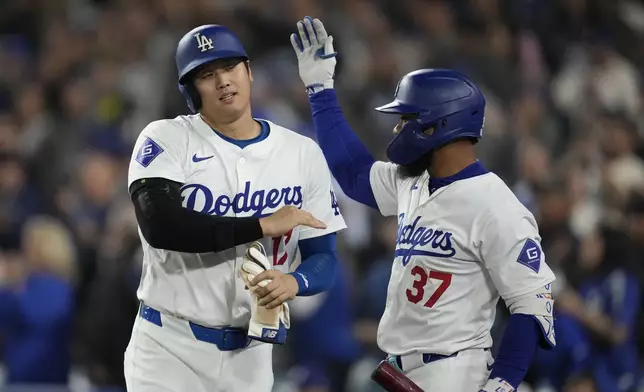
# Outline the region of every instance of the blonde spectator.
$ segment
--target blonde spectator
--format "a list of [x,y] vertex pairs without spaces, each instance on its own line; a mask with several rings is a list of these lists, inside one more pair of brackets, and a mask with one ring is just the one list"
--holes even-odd
[[4,357],[7,370],[7,381],[10,386],[25,384],[67,385],[71,361],[70,348],[74,311],[73,281],[75,274],[75,251],[70,233],[63,224],[53,218],[45,216],[35,216],[27,221],[23,228],[22,241],[23,260],[21,268],[11,268],[12,275],[2,283],[2,271],[7,270],[6,266],[0,265],[0,332],[6,339],[4,343]]
[[52,217],[43,215],[30,218],[25,224],[23,230],[23,251],[30,270],[49,273],[56,276],[65,281],[70,283],[74,282],[76,275],[76,255],[74,245],[70,231],[58,220]]

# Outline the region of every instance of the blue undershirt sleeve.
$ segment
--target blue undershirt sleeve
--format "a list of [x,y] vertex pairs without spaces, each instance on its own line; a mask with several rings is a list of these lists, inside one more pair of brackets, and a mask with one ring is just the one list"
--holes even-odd
[[537,322],[532,315],[522,314],[512,314],[507,324],[489,379],[502,378],[516,389],[523,380],[533,360],[542,337],[542,332]]
[[338,103],[334,89],[325,89],[309,97],[314,127],[316,131],[318,142],[323,152],[332,173],[346,195],[354,200],[371,207],[378,209],[370,182],[370,170],[375,161],[367,149],[352,130],[346,120]]
[[302,240],[298,242],[302,258],[302,262],[291,275],[297,280],[299,287],[298,296],[311,296],[330,289],[334,284],[336,273],[337,255],[336,236],[335,232],[321,236]]

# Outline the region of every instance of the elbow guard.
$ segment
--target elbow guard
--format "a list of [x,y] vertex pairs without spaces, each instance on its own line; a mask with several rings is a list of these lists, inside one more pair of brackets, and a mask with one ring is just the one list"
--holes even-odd
[[543,287],[531,292],[505,301],[509,311],[512,314],[525,314],[533,317],[540,327],[543,334],[544,339],[547,344],[546,348],[555,347],[556,343],[555,335],[553,309],[554,300],[551,291],[551,285],[548,284]]
[[143,236],[152,247],[161,248],[166,240],[165,232],[168,230],[163,227],[168,223],[166,218],[170,217],[175,214],[169,214],[172,210],[181,208],[180,184],[164,179],[149,178],[139,180],[133,183],[130,188],[131,199],[134,204],[135,212]]
[[219,252],[260,239],[264,236],[258,218],[252,217],[241,218],[237,217],[223,217],[213,216],[186,209],[182,207],[180,190],[181,184],[161,178],[148,178],[136,181],[130,188],[138,223],[144,238],[153,248],[190,253]]

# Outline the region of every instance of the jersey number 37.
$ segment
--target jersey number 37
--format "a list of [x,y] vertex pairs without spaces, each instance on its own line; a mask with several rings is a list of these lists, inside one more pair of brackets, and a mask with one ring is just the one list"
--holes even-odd
[[419,266],[415,266],[411,269],[411,273],[414,279],[412,286],[406,290],[406,295],[409,302],[416,304],[423,300],[425,297],[425,290],[429,280],[433,280],[441,282],[424,304],[425,307],[432,308],[451,284],[452,274],[438,271],[431,270],[427,271],[423,268]]

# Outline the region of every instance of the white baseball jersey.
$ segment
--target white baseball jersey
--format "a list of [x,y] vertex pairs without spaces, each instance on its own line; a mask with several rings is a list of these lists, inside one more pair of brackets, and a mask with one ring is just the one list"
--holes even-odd
[[370,181],[380,212],[386,216],[397,215],[399,222],[397,243],[388,290],[386,307],[378,329],[378,345],[385,352],[394,356],[416,352],[448,355],[467,348],[488,348],[492,346],[491,329],[499,296],[506,300],[537,290],[553,281],[555,276],[546,264],[540,245],[540,238],[535,218],[517,199],[501,179],[492,172],[454,182],[429,194],[429,174],[417,178],[401,179],[394,164],[376,161],[371,170]]
[[[129,184],[140,178],[162,177],[183,184],[181,191],[183,207],[206,214],[230,217],[259,217],[269,215],[286,205],[301,207],[326,224],[327,230],[297,227],[287,236],[261,239],[275,268],[287,273],[297,253],[297,241],[336,232],[346,227],[336,201],[327,164],[321,151],[314,141],[273,123],[266,122],[271,129],[268,137],[243,149],[219,136],[197,114],[152,122],[141,133],[136,143],[129,168]],[[153,308],[207,326],[244,326],[250,320],[250,297],[237,273],[248,244],[221,252],[196,254],[175,252],[151,247],[138,230],[143,246],[143,271],[137,297]]]

